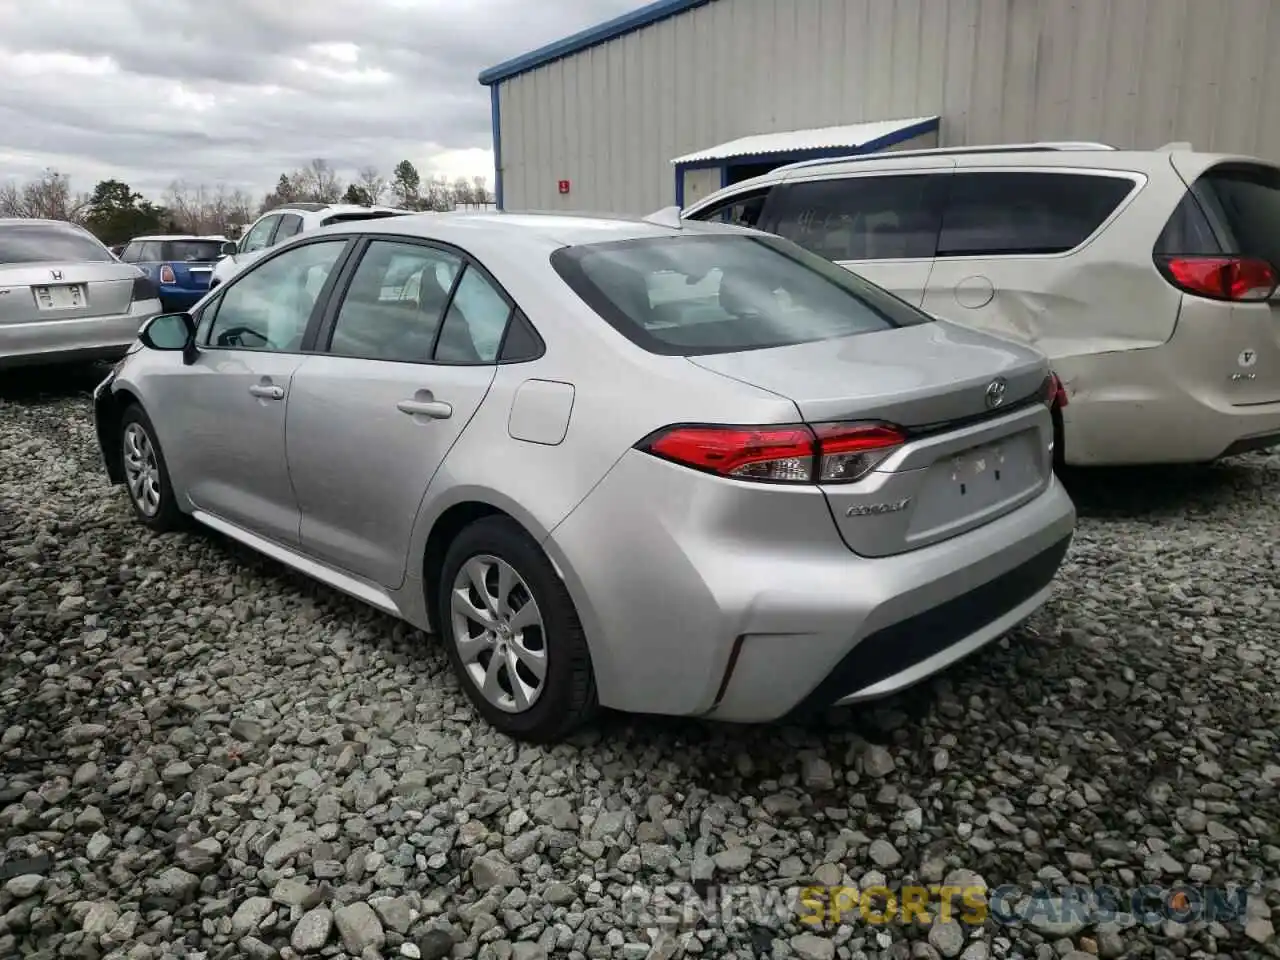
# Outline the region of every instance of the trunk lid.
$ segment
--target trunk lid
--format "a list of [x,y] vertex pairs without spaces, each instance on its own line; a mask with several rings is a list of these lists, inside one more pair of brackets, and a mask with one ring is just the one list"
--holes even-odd
[[[705,369],[792,399],[805,422],[886,421],[906,429],[910,438],[868,475],[853,483],[822,485],[837,527],[849,548],[861,555],[875,557],[901,553],[947,539],[1007,514],[1043,491],[1052,476],[1052,419],[1041,397],[1048,366],[1043,356],[1029,347],[944,321],[939,321],[851,337],[775,348],[689,357],[690,361]],[[999,403],[988,400],[989,391],[1000,394]]]
[[140,272],[130,264],[102,262],[0,264],[0,324],[82,319],[127,314],[131,306],[135,281]]

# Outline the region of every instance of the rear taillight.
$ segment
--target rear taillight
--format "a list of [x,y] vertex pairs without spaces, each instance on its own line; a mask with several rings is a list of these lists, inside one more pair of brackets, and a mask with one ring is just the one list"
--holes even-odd
[[160,267],[159,274],[160,283],[167,284],[176,284],[176,277],[173,269],[169,264],[165,264]]
[[886,424],[836,423],[829,424],[746,427],[742,426],[680,425],[660,430],[636,446],[643,451],[695,469],[737,479],[776,483],[849,483],[862,478],[888,457],[907,438],[899,428]]
[[1050,373],[1046,377],[1041,389],[1041,395],[1044,403],[1050,410],[1059,409],[1068,405],[1068,400],[1065,387],[1055,373]]
[[148,277],[144,275],[140,275],[134,279],[133,284],[131,298],[134,302],[138,301],[153,300],[158,298],[158,291],[156,287]]
[[1173,256],[1157,258],[1157,265],[1172,284],[1186,292],[1211,299],[1244,302],[1265,301],[1275,294],[1280,278],[1272,264],[1262,259],[1218,256]]

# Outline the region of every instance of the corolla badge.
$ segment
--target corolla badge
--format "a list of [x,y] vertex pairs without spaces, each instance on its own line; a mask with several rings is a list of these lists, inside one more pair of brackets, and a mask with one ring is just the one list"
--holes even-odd
[[988,409],[995,409],[1002,405],[1004,401],[1007,388],[1007,382],[1002,378],[996,378],[987,387],[985,393],[985,403]]
[[890,502],[850,506],[845,512],[846,517],[856,517],[887,514],[902,511],[911,503],[911,498],[906,498]]

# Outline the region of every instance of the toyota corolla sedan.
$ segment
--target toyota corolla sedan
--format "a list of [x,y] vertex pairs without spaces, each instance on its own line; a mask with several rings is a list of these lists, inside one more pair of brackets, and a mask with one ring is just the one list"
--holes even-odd
[[139,521],[160,532],[194,520],[441,638],[463,689],[489,723],[515,738],[545,742],[562,738],[599,708],[765,722],[884,695],[920,681],[1010,630],[1045,602],[1074,530],[1075,508],[1052,473],[1053,376],[1033,349],[937,319],[785,240],[733,226],[547,215],[437,214],[338,224],[287,240],[184,314],[159,315],[95,393],[96,426],[108,474],[125,488]]

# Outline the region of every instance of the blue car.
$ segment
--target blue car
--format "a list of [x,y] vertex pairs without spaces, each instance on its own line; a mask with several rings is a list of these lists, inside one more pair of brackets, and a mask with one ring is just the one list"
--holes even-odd
[[139,236],[126,245],[119,258],[140,268],[157,287],[163,310],[176,312],[188,310],[207,293],[214,265],[223,254],[224,247],[228,242],[225,238],[188,235]]

